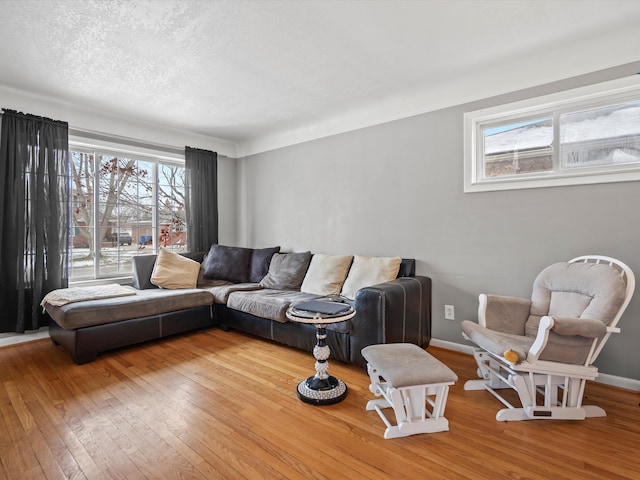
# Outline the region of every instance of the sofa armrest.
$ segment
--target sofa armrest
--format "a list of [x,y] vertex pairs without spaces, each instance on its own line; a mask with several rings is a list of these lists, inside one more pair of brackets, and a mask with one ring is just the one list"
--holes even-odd
[[132,286],[138,290],[158,288],[156,285],[152,284],[150,280],[157,256],[154,254],[148,254],[146,255],[138,255],[133,257]]
[[[133,257],[132,286],[138,290],[158,288],[157,286],[151,283],[151,277],[157,256],[156,254],[147,254],[145,255],[137,255]],[[185,252],[180,255],[196,261],[201,264],[206,253],[207,252]]]
[[362,365],[366,363],[361,354],[361,349],[369,345],[384,343],[411,343],[424,347],[429,343],[431,336],[431,278],[423,276],[402,277],[392,281],[360,289],[356,294],[354,305],[357,314],[351,319],[351,343],[350,350],[351,362]]

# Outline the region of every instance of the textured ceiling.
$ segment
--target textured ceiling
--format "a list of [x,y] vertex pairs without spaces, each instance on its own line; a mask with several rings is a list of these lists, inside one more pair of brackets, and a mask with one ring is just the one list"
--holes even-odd
[[640,1],[539,0],[321,1],[71,0],[0,0],[0,85],[112,113],[235,142],[240,152],[248,153],[394,119],[629,62],[640,60]]

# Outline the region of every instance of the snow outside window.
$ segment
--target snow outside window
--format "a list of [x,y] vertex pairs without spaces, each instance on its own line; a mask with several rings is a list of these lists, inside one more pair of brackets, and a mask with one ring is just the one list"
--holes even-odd
[[640,74],[633,77],[506,105],[465,113],[465,192],[471,192],[593,183],[640,180]]

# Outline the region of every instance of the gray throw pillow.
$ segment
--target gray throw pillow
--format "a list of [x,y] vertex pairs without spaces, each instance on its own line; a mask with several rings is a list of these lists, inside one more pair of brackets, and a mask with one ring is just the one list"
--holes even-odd
[[275,247],[259,249],[254,249],[251,256],[250,275],[250,282],[254,283],[258,283],[267,275],[272,257],[276,253],[280,252],[280,246]]
[[252,253],[252,249],[248,248],[227,246],[215,244],[211,246],[204,262],[204,278],[225,280],[236,283],[248,283],[250,280],[250,265]]
[[309,265],[311,258],[311,252],[302,252],[300,253],[288,253],[286,254],[276,253],[272,256],[268,273],[259,284],[264,288],[278,289],[285,290],[299,290]]

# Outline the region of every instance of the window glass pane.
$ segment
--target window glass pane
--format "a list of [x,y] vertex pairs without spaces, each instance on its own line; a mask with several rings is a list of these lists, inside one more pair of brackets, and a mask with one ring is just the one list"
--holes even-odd
[[92,153],[76,152],[72,151],[70,157],[71,190],[70,194],[71,210],[71,243],[70,266],[70,277],[74,279],[81,279],[94,278],[94,199],[94,165],[95,157]]
[[520,122],[496,127],[482,128],[483,144],[483,170],[485,178],[501,176],[551,171],[553,167],[553,123],[552,118],[548,117],[524,122]]
[[154,215],[155,209],[155,198],[154,194],[155,190],[154,163],[147,161],[138,161],[136,181],[136,200],[135,213],[136,225],[133,229],[133,236],[138,246],[139,253],[153,253],[153,239],[155,235]]
[[117,276],[118,272],[117,263],[118,259],[116,237],[119,230],[119,221],[118,196],[119,187],[118,168],[119,158],[112,156],[99,155],[99,202],[98,207],[99,211],[98,224],[100,235],[100,247],[98,253],[98,276]]
[[634,163],[640,163],[640,102],[636,101],[626,103],[562,114],[560,116],[560,167],[566,169],[603,166]]
[[153,159],[140,159],[114,153],[84,152],[71,150],[71,202],[72,215],[70,227],[72,250],[69,278],[73,281],[131,275],[133,264],[132,260],[134,255],[154,253],[159,244],[175,250],[186,250],[186,230],[184,205],[185,191],[185,166],[164,163]]
[[152,176],[152,165],[147,162],[143,162],[127,157],[107,155],[102,155],[100,169],[100,225],[102,233],[102,242],[100,251],[99,276],[126,276],[132,272],[132,257],[138,253],[138,248],[140,207],[139,203],[141,190],[145,191],[140,182],[147,182]]
[[184,167],[173,165],[163,164],[159,166],[158,193],[159,241],[160,245],[176,250],[185,251],[187,242],[185,206],[185,178],[186,172]]

